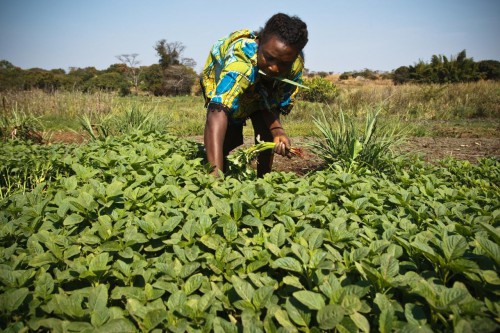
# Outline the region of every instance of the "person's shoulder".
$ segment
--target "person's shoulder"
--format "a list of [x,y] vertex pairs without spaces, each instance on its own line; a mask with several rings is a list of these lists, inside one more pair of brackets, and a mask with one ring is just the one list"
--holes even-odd
[[253,58],[256,62],[256,56],[258,45],[256,41],[257,37],[256,33],[252,31],[247,29],[243,29],[234,32],[229,35],[227,42],[227,47],[228,53],[236,56],[239,58],[247,58],[251,63]]
[[244,47],[248,45],[252,45],[257,46],[257,41],[256,43],[257,35],[253,31],[246,29],[241,29],[243,30],[238,30],[233,32],[227,37],[226,42],[230,45],[232,45],[238,47]]

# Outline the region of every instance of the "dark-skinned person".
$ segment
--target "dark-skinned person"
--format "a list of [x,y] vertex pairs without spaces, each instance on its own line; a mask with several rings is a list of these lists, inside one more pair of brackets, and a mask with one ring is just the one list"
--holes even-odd
[[267,20],[263,29],[256,31],[246,29],[233,32],[226,37],[219,39],[212,47],[201,75],[200,81],[207,111],[204,135],[204,143],[208,161],[213,168],[212,174],[216,176],[227,169],[227,157],[230,151],[243,144],[243,127],[249,119],[254,129],[255,140],[276,143],[274,150],[261,151],[257,158],[257,176],[261,177],[272,170],[274,154],[290,156],[291,143],[280,121],[280,115],[286,115],[291,111],[299,86],[282,81],[286,79],[301,84],[304,67],[303,49],[308,41],[307,25],[299,17],[278,13]]

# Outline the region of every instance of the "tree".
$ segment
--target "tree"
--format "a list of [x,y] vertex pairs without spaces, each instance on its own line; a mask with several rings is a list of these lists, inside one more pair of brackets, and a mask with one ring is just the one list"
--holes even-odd
[[155,48],[159,57],[160,57],[159,62],[160,66],[164,69],[172,65],[176,65],[180,64],[180,57],[185,48],[181,42],[172,42],[168,43],[164,38],[156,43]]
[[417,83],[447,83],[470,82],[479,80],[482,76],[478,64],[474,62],[472,58],[467,58],[466,50],[461,50],[456,57],[451,57],[449,61],[445,55],[433,55],[429,64],[421,60],[413,66],[403,66],[394,71],[393,80],[395,84],[400,84],[408,82]]
[[161,69],[162,77],[162,82],[160,90],[157,85],[154,86],[155,96],[159,93],[162,95],[178,95],[190,93],[193,84],[197,76],[193,69],[196,64],[191,58],[180,58],[185,48],[183,44],[179,42],[172,42],[168,43],[164,38],[156,43],[155,48],[159,57],[159,65]]
[[195,81],[197,76],[193,69],[183,65],[179,64],[177,65],[173,65],[163,70],[164,75],[163,86],[163,91],[165,95],[186,95],[191,93],[191,89]]
[[500,61],[492,60],[484,60],[478,62],[478,66],[479,72],[480,72],[482,77],[487,80],[500,80]]
[[89,92],[96,91],[120,91],[121,95],[125,95],[129,93],[128,85],[125,79],[122,74],[114,72],[109,73],[105,73],[98,75],[87,81],[86,81],[85,85],[84,90]]
[[406,66],[401,66],[395,70],[393,74],[393,81],[396,85],[399,84],[403,84],[411,81],[410,74],[410,68]]
[[159,64],[155,64],[146,67],[145,66],[141,72],[141,83],[142,81],[141,87],[143,90],[148,91],[152,93],[156,96],[164,95],[163,94],[162,86],[163,82],[163,77],[162,70]]
[[0,91],[11,90],[19,90],[23,89],[24,81],[24,72],[21,68],[14,66],[11,62],[4,60],[0,60]]
[[117,56],[117,59],[121,61],[126,67],[126,72],[125,72],[131,83],[134,88],[136,94],[138,90],[140,74],[141,69],[137,66],[141,63],[136,59],[139,54],[134,53],[132,54],[124,54]]

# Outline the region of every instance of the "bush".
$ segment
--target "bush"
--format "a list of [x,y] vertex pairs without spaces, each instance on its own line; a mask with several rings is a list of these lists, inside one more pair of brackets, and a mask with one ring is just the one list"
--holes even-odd
[[303,100],[313,102],[329,102],[333,101],[338,94],[337,87],[330,81],[324,78],[320,77],[314,77],[313,79],[304,79],[304,85],[310,88],[308,89],[304,89],[300,91],[300,96]]
[[339,77],[340,80],[348,80],[350,75],[348,72],[343,72],[345,73],[342,73]]

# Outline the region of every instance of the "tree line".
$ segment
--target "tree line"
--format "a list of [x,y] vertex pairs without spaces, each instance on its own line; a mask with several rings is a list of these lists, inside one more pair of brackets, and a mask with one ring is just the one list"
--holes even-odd
[[450,59],[443,55],[433,55],[429,63],[427,63],[421,60],[414,65],[406,66],[402,66],[393,71],[392,75],[392,79],[395,84],[414,83],[432,83],[443,84],[448,83],[471,82],[482,80],[500,80],[500,62],[495,60],[485,60],[476,62],[471,58],[467,58],[466,50],[463,50],[455,56],[450,57]]
[[[196,64],[193,59],[181,57],[185,47],[181,42],[168,42],[163,39],[156,43],[154,47],[159,58],[158,63],[148,66],[141,66],[137,54],[124,54],[117,56],[119,63],[113,64],[104,70],[98,70],[94,67],[79,68],[75,67],[70,68],[68,72],[62,69],[45,70],[40,68],[22,69],[5,60],[0,60],[0,91],[9,90],[22,90],[41,89],[49,92],[59,90],[77,90],[86,92],[101,91],[113,91],[125,95],[132,93],[146,92],[158,96],[170,96],[190,94],[193,86],[198,76],[194,70]],[[464,49],[457,56],[453,56],[449,59],[443,55],[433,55],[429,64],[421,60],[413,65],[399,67],[390,73],[384,74],[384,78],[391,78],[395,84],[416,83],[436,83],[441,84],[448,83],[469,82],[481,80],[500,80],[500,62],[495,60],[486,60],[475,62],[472,58],[468,58]],[[340,79],[346,79],[350,77],[362,76],[367,79],[378,79],[380,75],[373,71],[366,69],[361,72],[348,72],[342,74]]]
[[137,54],[124,54],[117,56],[119,63],[113,64],[104,70],[98,70],[94,67],[79,68],[71,67],[68,72],[62,69],[45,70],[40,68],[22,69],[5,60],[0,60],[0,91],[11,90],[23,90],[40,89],[50,92],[61,90],[77,90],[86,92],[101,91],[117,91],[123,96],[131,93],[146,92],[158,96],[166,96],[190,94],[192,86],[197,78],[194,68],[196,64],[193,59],[181,57],[185,47],[181,42],[168,42],[164,39],[157,42],[154,48],[159,58],[158,63],[147,66],[141,66]]

